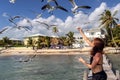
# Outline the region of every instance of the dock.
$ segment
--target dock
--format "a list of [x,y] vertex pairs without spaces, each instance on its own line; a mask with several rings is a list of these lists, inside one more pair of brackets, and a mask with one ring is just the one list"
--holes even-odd
[[[120,74],[118,70],[116,70],[115,74],[112,69],[112,63],[110,63],[109,59],[105,56],[107,55],[103,55],[103,68],[104,70],[107,74],[107,80],[120,80]],[[91,70],[87,71],[89,70],[85,70],[83,76],[83,80],[93,80],[91,79],[92,77],[92,71]]]

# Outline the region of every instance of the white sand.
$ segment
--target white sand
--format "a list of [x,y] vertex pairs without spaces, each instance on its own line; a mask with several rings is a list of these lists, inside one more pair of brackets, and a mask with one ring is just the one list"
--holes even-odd
[[36,51],[31,48],[21,47],[19,47],[15,48],[14,47],[4,50],[3,49],[0,53],[1,53],[0,56],[4,56],[17,55],[36,55],[34,54],[39,55],[71,55],[84,54],[88,54],[89,52],[88,53],[89,49],[88,50],[84,49],[40,49],[36,50]]

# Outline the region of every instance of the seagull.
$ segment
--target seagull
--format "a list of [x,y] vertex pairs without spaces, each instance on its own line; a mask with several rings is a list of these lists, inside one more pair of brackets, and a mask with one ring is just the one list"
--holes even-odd
[[31,28],[33,27],[32,23],[29,19],[25,18],[24,18],[27,22],[28,23],[30,24]]
[[30,58],[29,58],[25,60],[24,61],[21,57],[19,61],[18,59],[18,62],[27,62],[31,60]]
[[1,34],[9,28],[2,28],[4,29],[0,30],[0,34]]
[[19,15],[15,16],[14,16],[9,19],[14,20],[18,18],[21,18],[21,16],[17,16]]
[[49,13],[53,13],[54,10],[59,9],[64,10],[62,11],[68,12],[68,10],[64,8],[63,7],[58,5],[56,6],[52,6],[48,3],[42,7],[41,10],[48,10]]
[[74,14],[78,12],[76,11],[80,8],[90,9],[92,7],[88,6],[78,6],[75,2],[74,0],[69,0],[71,3],[73,7],[72,9],[71,9]]
[[22,17],[18,15],[14,16],[9,16],[11,15],[6,14],[9,18],[9,20],[14,21],[12,20],[19,19]]
[[11,18],[8,19],[8,20],[15,25],[18,25],[13,21],[16,19],[18,19],[22,17],[18,15],[17,16],[13,16],[13,17],[7,14],[6,15]]
[[9,2],[14,4],[16,0],[9,0]]
[[27,30],[26,31],[30,30],[30,27],[28,26],[20,26],[16,25],[18,26],[14,26],[11,28],[16,28],[20,30],[23,29]]
[[36,54],[24,60],[21,58],[19,58],[21,59],[17,61],[20,62],[29,62],[30,61],[37,56]]
[[44,22],[36,21],[37,22],[41,24],[43,24],[48,27],[47,28],[49,31],[49,28],[53,26],[58,26],[56,25],[50,25]]

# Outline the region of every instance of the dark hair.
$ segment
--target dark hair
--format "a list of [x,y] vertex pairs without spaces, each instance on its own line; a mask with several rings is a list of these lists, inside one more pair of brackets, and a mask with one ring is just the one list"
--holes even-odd
[[98,52],[103,53],[104,43],[104,41],[103,40],[99,38],[95,38],[94,41],[93,39],[94,45],[91,51],[91,55],[93,56]]

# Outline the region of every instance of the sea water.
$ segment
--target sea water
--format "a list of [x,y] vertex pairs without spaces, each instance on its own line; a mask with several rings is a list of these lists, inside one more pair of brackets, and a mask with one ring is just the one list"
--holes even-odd
[[[82,80],[83,76],[83,73],[85,69],[87,69],[87,67],[85,67],[82,63],[81,64],[78,60],[79,57],[83,57],[84,59],[88,61],[89,57],[88,59],[89,56],[85,54],[86,55],[80,54],[82,55],[42,55],[36,56],[28,61],[24,62],[25,59],[31,58],[31,56],[12,56],[0,57],[0,80]],[[22,61],[19,60],[24,60]]]

